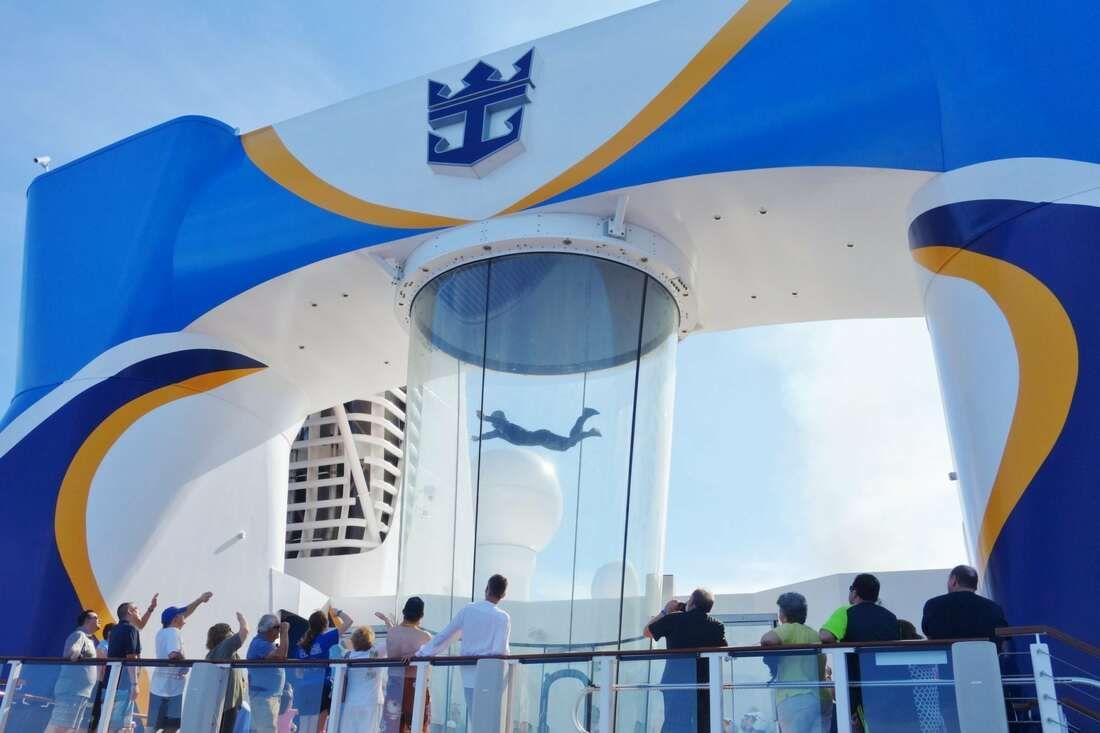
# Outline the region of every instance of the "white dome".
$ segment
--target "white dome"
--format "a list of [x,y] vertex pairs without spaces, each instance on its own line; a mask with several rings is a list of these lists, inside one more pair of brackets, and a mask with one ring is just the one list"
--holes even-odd
[[606,598],[619,598],[621,592],[624,599],[639,596],[639,584],[637,574],[632,565],[628,563],[625,578],[622,577],[622,561],[608,562],[599,568],[594,575],[591,587],[591,597],[595,599]]
[[487,450],[482,453],[479,486],[477,544],[492,544],[516,545],[540,551],[548,544],[559,527],[563,509],[562,493],[554,464],[531,449],[517,448]]

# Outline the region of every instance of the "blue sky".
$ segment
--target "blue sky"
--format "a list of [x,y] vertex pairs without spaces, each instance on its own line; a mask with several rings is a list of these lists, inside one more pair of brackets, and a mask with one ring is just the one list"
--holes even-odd
[[[666,564],[681,589],[700,583],[722,590],[750,590],[838,571],[946,566],[964,560],[957,490],[945,477],[952,468],[928,338],[922,320],[797,325],[691,337],[681,345]],[[31,158],[48,153],[57,165],[154,124],[182,114],[209,114],[245,131],[495,50],[646,3],[635,0],[543,0],[538,6],[501,0],[406,0],[400,3],[111,3],[109,13],[101,3],[0,3],[0,86],[6,98],[0,126],[0,400],[6,405],[13,385],[26,187],[37,172]]]

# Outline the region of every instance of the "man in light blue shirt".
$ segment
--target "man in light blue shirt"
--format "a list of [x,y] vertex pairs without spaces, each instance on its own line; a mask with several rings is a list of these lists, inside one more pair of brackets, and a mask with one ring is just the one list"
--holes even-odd
[[[251,715],[250,730],[256,733],[273,733],[277,730],[280,702],[285,682],[285,671],[281,665],[259,665],[249,668],[249,688]],[[281,622],[274,614],[265,614],[259,621],[256,634],[248,648],[246,658],[250,660],[286,660],[289,647],[288,637],[289,623]]]

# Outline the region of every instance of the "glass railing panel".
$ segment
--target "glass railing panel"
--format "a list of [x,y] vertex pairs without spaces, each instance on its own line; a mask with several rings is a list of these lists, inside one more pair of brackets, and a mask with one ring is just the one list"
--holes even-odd
[[708,718],[709,702],[706,689],[694,689],[694,685],[706,682],[706,661],[690,655],[664,658],[646,658],[630,657],[620,660],[618,667],[618,691],[616,705],[616,731],[633,733],[639,730],[669,733],[696,733]]
[[433,662],[429,687],[430,729],[458,733],[472,730],[468,717],[468,700],[472,695],[473,688],[476,677],[476,666],[472,664],[453,664],[445,662]]
[[950,646],[939,647],[916,646],[911,650],[885,650],[863,649],[849,656],[849,678],[851,682],[851,701],[853,713],[871,730],[921,730],[958,731],[958,717],[953,682]]
[[44,731],[50,726],[57,726],[74,731],[89,731],[92,721],[103,667],[85,663],[60,663],[24,662],[13,690],[5,684],[4,693],[12,696],[5,730],[33,733]]
[[[381,660],[360,660],[348,659],[341,708],[339,730],[343,733],[377,733],[382,730],[398,731],[411,724],[415,668],[402,665],[399,661]],[[334,730],[330,723],[329,730]]]
[[264,665],[256,664],[246,667],[248,677],[249,713],[250,724],[253,729],[266,730],[273,720],[278,730],[296,730],[300,733],[316,733],[324,728],[331,705],[331,671],[328,667],[288,663],[284,665]]
[[741,655],[729,658],[724,676],[726,686],[723,692],[723,715],[734,723],[733,730],[758,730],[767,731],[776,730],[776,712],[773,691],[766,686],[773,680],[773,671],[762,655]]
[[729,659],[725,674],[726,687],[723,692],[723,710],[725,719],[732,730],[775,731],[779,730],[809,733],[825,733],[829,730],[833,713],[833,695],[824,656],[816,650],[790,650],[774,649],[755,654],[738,653]]
[[512,666],[512,730],[529,731],[575,732],[574,715],[584,730],[593,730],[595,710],[593,696],[588,693],[593,684],[593,664],[589,659],[575,661],[530,663],[522,662]]

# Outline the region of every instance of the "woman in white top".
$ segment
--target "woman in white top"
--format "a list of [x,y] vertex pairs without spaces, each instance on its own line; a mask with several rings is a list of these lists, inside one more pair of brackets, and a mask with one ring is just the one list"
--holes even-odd
[[[383,701],[383,686],[386,676],[386,667],[353,667],[348,669],[346,694],[340,729],[342,733],[379,733]],[[385,655],[375,644],[375,636],[373,630],[366,626],[358,626],[351,635],[352,649],[346,657],[351,660],[372,659]]]

